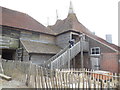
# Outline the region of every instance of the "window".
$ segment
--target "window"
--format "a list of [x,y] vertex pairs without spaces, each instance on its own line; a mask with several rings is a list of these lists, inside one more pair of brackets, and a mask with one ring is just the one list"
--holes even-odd
[[95,47],[91,48],[91,55],[100,55],[100,48],[98,47]]

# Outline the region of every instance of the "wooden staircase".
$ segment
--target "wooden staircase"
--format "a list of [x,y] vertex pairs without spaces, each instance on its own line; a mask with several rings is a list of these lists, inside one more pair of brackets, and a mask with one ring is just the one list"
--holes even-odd
[[70,48],[69,49],[69,45],[54,56],[48,60],[48,61],[43,64],[44,67],[52,69],[64,69],[62,68],[66,65],[68,65],[68,69],[70,66],[70,60],[72,60],[80,51],[81,53],[81,48],[84,48],[80,46],[82,46],[86,43],[89,43],[84,41],[80,41],[78,42],[73,46]]

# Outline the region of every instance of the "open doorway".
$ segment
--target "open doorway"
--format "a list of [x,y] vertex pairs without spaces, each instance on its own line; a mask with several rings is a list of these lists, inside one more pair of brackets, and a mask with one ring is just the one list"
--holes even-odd
[[76,44],[80,39],[78,35],[72,34],[72,39],[76,40],[75,41]]
[[14,60],[15,58],[15,50],[6,49],[2,49],[2,58],[8,60]]

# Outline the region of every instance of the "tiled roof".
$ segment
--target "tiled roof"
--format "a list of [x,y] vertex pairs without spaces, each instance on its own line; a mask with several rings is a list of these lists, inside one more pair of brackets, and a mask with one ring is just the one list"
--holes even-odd
[[68,17],[66,19],[62,20],[58,20],[55,25],[47,27],[47,28],[37,21],[28,15],[27,14],[12,10],[2,7],[0,7],[0,25],[11,26],[9,27],[14,27],[22,29],[24,29],[32,31],[45,33],[55,35],[62,33],[66,31],[71,30],[83,33],[96,40],[116,50],[119,50],[120,52],[120,47],[117,46],[113,44],[108,43],[107,41],[95,35],[91,32],[84,26],[79,22],[75,14],[74,13],[68,14]]
[[105,40],[95,35],[90,31],[83,25],[79,22],[76,16],[76,14],[72,13],[73,14],[68,14],[68,17],[66,19],[62,20],[58,20],[55,25],[51,26],[47,26],[54,31],[56,35],[67,31],[70,30],[71,30],[83,33],[88,36],[102,43],[115,50],[120,51],[120,47],[117,46],[117,45],[109,43]]
[[56,34],[60,34],[61,33],[69,30],[73,30],[79,32],[77,31],[85,33],[86,32],[87,32],[91,33],[88,29],[79,22],[75,14],[74,13],[72,14],[68,14],[68,17],[66,19],[62,20],[57,20],[56,24],[52,26],[48,26],[49,28],[53,30]]
[[37,32],[41,32],[49,34],[53,34],[53,32],[49,29],[47,28],[37,21],[30,16],[24,13],[23,13],[16,11],[5,8],[0,6],[0,25],[3,25],[17,28],[24,29]]
[[28,53],[36,53],[40,54],[38,53],[47,54],[54,54],[58,53],[61,49],[61,48],[53,44],[49,44],[38,42],[31,41],[25,40],[21,40],[21,42],[24,47]]

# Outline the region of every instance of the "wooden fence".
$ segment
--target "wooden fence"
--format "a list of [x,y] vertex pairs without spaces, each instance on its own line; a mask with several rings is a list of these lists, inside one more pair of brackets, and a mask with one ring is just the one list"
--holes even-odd
[[26,62],[10,61],[3,61],[2,63],[4,71],[4,73],[10,76],[15,79],[16,79],[24,83],[29,87],[34,88],[85,88],[83,89],[92,88],[99,88],[97,89],[106,88],[106,89],[113,88],[119,88],[120,77],[115,73],[111,73],[110,75],[106,75],[98,74],[94,73],[94,70],[84,69],[66,69],[58,70],[60,69],[53,70],[47,69],[36,65],[31,63]]

